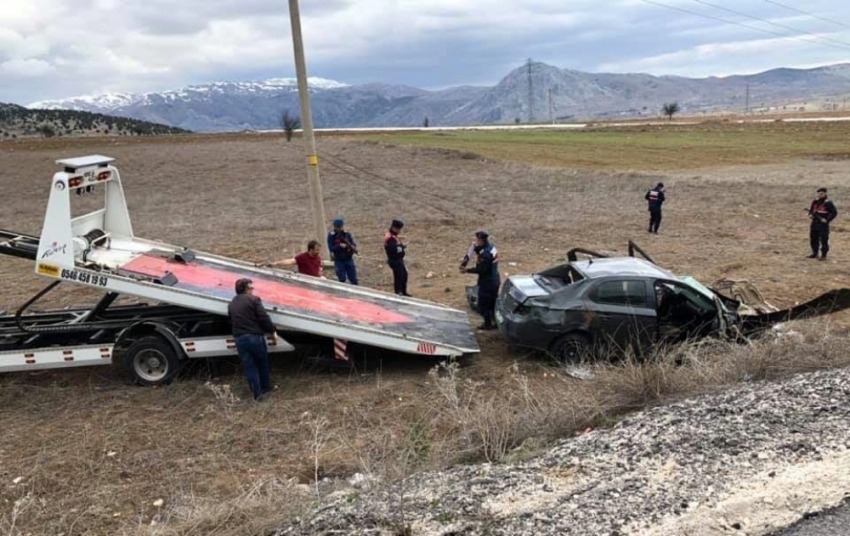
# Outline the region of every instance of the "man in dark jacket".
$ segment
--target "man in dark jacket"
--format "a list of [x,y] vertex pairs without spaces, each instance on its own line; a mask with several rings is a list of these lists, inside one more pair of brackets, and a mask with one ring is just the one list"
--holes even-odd
[[344,219],[338,218],[333,221],[333,231],[328,234],[327,240],[329,253],[334,262],[335,272],[339,281],[345,283],[347,279],[352,285],[358,285],[358,280],[356,267],[353,256],[358,253],[356,244],[351,233],[344,230]]
[[407,245],[400,233],[405,224],[401,220],[393,219],[389,230],[384,237],[384,247],[388,263],[393,273],[393,282],[395,294],[403,296],[410,296],[407,290],[408,274],[404,261]]
[[656,187],[646,193],[645,198],[648,203],[648,209],[650,213],[650,219],[648,232],[657,234],[662,220],[662,206],[665,200],[664,185],[663,183],[659,182]]
[[488,233],[484,231],[478,231],[475,235],[476,241],[472,251],[476,256],[477,262],[474,268],[466,268],[471,256],[466,255],[460,267],[461,273],[472,273],[478,275],[478,308],[485,321],[478,329],[491,330],[496,328],[494,321],[496,302],[500,285],[500,277],[498,269],[499,256],[495,245],[490,242]]
[[236,281],[235,287],[236,295],[228,306],[228,315],[231,323],[237,351],[241,360],[246,378],[255,400],[259,400],[263,395],[271,390],[267,343],[264,334],[270,334],[276,338],[276,329],[264,308],[259,297],[253,295],[253,281],[244,278]]
[[808,258],[817,258],[819,249],[821,253],[820,260],[825,261],[829,250],[829,244],[830,224],[837,216],[837,210],[832,201],[827,198],[827,188],[819,188],[817,191],[817,198],[813,200],[808,211],[809,216],[811,220],[810,235],[810,242],[812,253]]

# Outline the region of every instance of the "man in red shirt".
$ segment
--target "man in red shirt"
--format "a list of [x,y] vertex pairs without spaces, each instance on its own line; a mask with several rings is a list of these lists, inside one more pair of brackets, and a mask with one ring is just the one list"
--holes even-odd
[[322,268],[323,264],[321,256],[321,246],[317,240],[310,241],[306,252],[302,253],[291,259],[286,259],[272,263],[271,266],[276,267],[286,267],[297,266],[298,273],[315,277],[322,277]]

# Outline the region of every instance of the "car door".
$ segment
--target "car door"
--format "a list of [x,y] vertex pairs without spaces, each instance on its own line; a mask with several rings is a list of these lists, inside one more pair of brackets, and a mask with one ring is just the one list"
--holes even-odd
[[723,307],[718,298],[709,292],[706,292],[685,283],[677,281],[657,280],[654,284],[653,295],[655,299],[660,342],[676,343],[690,339],[703,337],[713,332],[724,329],[726,321]]
[[657,331],[656,313],[653,301],[650,297],[651,283],[644,279],[636,278],[606,279],[598,282],[588,294],[590,302],[589,306],[595,343],[608,346],[621,351],[631,347],[637,351],[645,349],[653,344]]

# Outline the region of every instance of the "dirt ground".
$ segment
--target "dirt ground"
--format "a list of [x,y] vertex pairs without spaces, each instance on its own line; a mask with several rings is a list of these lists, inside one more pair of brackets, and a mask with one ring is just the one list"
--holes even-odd
[[[572,246],[621,253],[632,238],[665,267],[710,283],[720,278],[750,279],[775,306],[786,307],[850,283],[850,226],[842,213],[834,225],[829,262],[808,261],[808,220],[804,212],[817,186],[828,186],[841,214],[850,182],[850,161],[815,157],[776,164],[643,173],[540,168],[436,148],[398,147],[384,143],[329,137],[319,143],[327,217],[342,216],[361,247],[358,262],[362,285],[391,290],[391,274],[383,262],[381,239],[392,217],[404,219],[410,243],[408,258],[412,295],[464,308],[464,286],[475,280],[456,271],[475,230],[488,229],[502,253],[501,275],[529,273],[562,261]],[[85,534],[118,533],[197,534],[250,532],[251,509],[220,506],[238,502],[281,517],[281,489],[294,490],[292,483],[311,484],[315,471],[310,444],[319,418],[333,428],[353,408],[388,419],[412,410],[432,362],[399,357],[363,374],[310,369],[295,361],[277,363],[273,378],[279,389],[270,403],[256,407],[241,399],[247,393],[240,375],[231,372],[219,383],[205,383],[203,373],[192,374],[165,389],[130,388],[109,368],[0,376],[0,531],[11,534]],[[0,144],[0,228],[38,235],[56,159],[102,153],[118,159],[136,235],[257,262],[291,256],[304,248],[311,229],[303,147],[274,136],[226,135],[163,139],[56,140]],[[480,334],[482,353],[467,374],[485,383],[506,377],[516,361],[527,371],[546,370],[543,361],[510,354],[497,334]],[[12,311],[46,283],[27,261],[0,257],[0,310]],[[666,183],[668,200],[660,235],[647,235],[644,191],[660,180]],[[347,476],[361,468],[340,448],[323,456],[320,475]],[[87,290],[61,289],[50,304],[85,304]],[[850,314],[844,312],[826,321],[850,328]]]

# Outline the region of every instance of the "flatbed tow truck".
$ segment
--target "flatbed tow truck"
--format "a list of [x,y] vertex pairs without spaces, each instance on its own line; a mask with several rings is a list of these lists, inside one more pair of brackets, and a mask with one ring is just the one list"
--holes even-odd
[[[40,237],[0,229],[0,253],[34,261],[36,274],[55,280],[11,315],[0,315],[0,372],[29,371],[56,368],[115,364],[124,369],[136,383],[152,385],[171,382],[187,359],[237,355],[226,316],[236,279],[249,276],[280,336],[276,341],[269,339],[270,353],[295,351],[287,336],[309,335],[415,355],[437,357],[459,357],[480,352],[467,313],[436,304],[318,278],[260,267],[241,261],[134,236],[120,176],[112,158],[96,155],[56,161],[64,169],[54,175],[50,185],[50,196]],[[105,293],[93,306],[31,313],[26,312],[43,296],[61,283],[92,287]],[[105,199],[103,208],[72,218],[71,204],[76,194],[89,194],[102,189]],[[152,302],[126,305],[115,304],[121,295]]]

